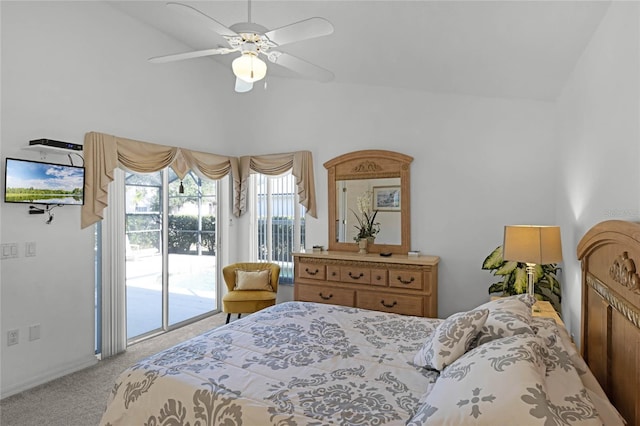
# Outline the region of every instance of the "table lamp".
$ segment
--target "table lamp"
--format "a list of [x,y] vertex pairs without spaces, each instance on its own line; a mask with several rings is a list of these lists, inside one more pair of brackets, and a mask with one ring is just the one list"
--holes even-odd
[[513,226],[505,226],[504,232],[503,255],[503,260],[520,262],[526,264],[528,292],[531,296],[534,296],[534,273],[535,265],[543,265],[557,263],[562,261],[562,254],[560,228],[556,226],[511,225]]

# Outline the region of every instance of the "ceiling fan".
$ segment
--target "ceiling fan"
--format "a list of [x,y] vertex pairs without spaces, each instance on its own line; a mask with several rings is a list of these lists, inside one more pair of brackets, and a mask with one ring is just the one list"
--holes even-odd
[[208,28],[225,38],[229,46],[174,54],[149,58],[149,62],[156,63],[162,63],[207,56],[228,54],[240,51],[240,56],[233,60],[232,69],[236,77],[235,92],[249,92],[253,87],[253,83],[264,78],[267,70],[267,65],[259,56],[264,56],[271,62],[291,70],[303,76],[324,82],[332,80],[334,76],[332,72],[290,54],[275,49],[287,44],[331,34],[334,26],[327,20],[319,17],[310,18],[271,30],[251,21],[251,1],[248,0],[248,20],[227,27],[199,10],[184,4],[172,2],[168,2],[166,6],[192,16],[204,23]]

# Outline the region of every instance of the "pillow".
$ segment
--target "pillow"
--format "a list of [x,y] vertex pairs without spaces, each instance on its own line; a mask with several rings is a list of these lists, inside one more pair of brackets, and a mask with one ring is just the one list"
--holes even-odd
[[484,309],[462,312],[452,315],[442,322],[438,326],[429,336],[421,348],[414,357],[414,363],[421,367],[425,367],[440,371],[460,357],[468,350],[475,339],[478,332],[485,322],[490,310]]
[[478,307],[479,308],[493,309],[520,310],[526,307],[530,312],[532,308],[536,301],[535,297],[528,294],[520,294],[506,297],[500,297],[490,301]]
[[407,425],[444,424],[503,425],[531,425],[564,424],[560,419],[570,419],[582,425],[601,425],[595,407],[583,389],[564,399],[549,399],[545,379],[545,366],[546,346],[543,339],[534,335],[522,334],[494,340],[469,351],[444,370]]
[[476,309],[489,309],[489,315],[483,327],[478,334],[476,341],[472,346],[476,347],[493,340],[520,334],[535,334],[531,326],[532,316],[532,307],[535,302],[535,298],[526,294],[519,295],[501,298],[487,302]]
[[236,284],[234,290],[254,290],[273,291],[273,288],[270,283],[271,271],[267,269],[259,271],[246,271],[238,269],[236,271]]
[[548,355],[545,359],[548,394],[551,399],[560,398],[565,398],[579,393],[583,387],[596,410],[601,420],[604,425],[625,425],[624,421],[616,409],[606,397],[602,389],[577,350],[565,328],[558,326],[555,320],[547,318],[534,318],[532,320],[532,326],[537,336],[542,338],[547,347]]

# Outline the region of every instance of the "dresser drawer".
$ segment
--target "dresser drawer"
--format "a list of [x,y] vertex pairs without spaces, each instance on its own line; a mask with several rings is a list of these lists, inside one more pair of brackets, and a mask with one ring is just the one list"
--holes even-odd
[[297,288],[298,300],[312,302],[332,304],[354,307],[355,305],[355,290],[335,288],[331,288],[314,285],[296,284]]
[[387,286],[388,282],[387,277],[387,270],[383,269],[371,269],[371,280],[370,282],[372,285]]
[[419,290],[423,290],[423,285],[422,272],[418,270],[401,270],[403,269],[391,270],[390,268],[389,272],[389,286],[392,287]]
[[328,265],[327,268],[327,280],[330,281],[340,281],[341,277],[340,276],[340,267],[338,266]]
[[357,294],[356,307],[365,309],[417,316],[423,316],[423,304],[424,298],[421,296],[411,296],[380,292],[358,291]]
[[319,280],[325,280],[326,274],[326,265],[321,265],[309,263],[302,263],[302,261],[299,265],[298,274],[297,272],[299,278],[305,278]]
[[369,284],[370,282],[371,273],[370,269],[366,268],[352,267],[340,267],[340,273],[341,281],[346,283]]

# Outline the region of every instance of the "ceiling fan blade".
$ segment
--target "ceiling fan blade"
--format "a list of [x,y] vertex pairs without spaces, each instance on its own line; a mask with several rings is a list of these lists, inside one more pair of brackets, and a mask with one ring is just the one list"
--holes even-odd
[[334,78],[334,74],[330,71],[311,63],[287,53],[281,52],[277,52],[277,56],[272,54],[276,52],[272,52],[268,57],[270,61],[279,65],[287,68],[303,76],[311,78],[322,82],[326,82],[330,81]]
[[183,13],[186,13],[197,18],[205,24],[212,30],[218,34],[227,37],[237,37],[238,34],[224,25],[202,12],[190,6],[184,4],[172,2],[168,2],[167,7],[177,10]]
[[154,63],[163,63],[182,60],[207,56],[217,55],[230,53],[235,51],[238,49],[224,48],[216,48],[214,49],[208,49],[175,54],[153,57],[148,59],[149,62]]
[[251,82],[247,82],[239,78],[236,78],[235,87],[235,92],[239,93],[243,93],[251,91],[253,87],[253,83]]
[[311,18],[268,31],[265,35],[270,40],[279,46],[331,34],[334,30],[333,25],[326,19],[318,17]]

